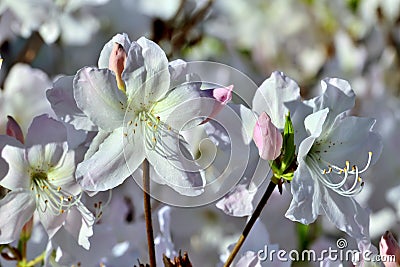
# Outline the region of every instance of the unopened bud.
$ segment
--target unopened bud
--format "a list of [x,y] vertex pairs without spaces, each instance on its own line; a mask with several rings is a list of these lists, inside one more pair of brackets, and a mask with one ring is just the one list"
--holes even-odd
[[380,256],[381,254],[383,260],[387,260],[383,262],[385,266],[386,267],[396,267],[400,266],[400,249],[399,245],[390,231],[386,231],[384,235],[381,237],[380,244]]
[[8,119],[6,127],[6,133],[7,135],[15,138],[23,144],[24,142],[24,137],[21,129],[19,125],[12,116],[7,116]]
[[114,43],[112,51],[110,55],[109,62],[109,69],[113,71],[116,75],[117,85],[119,89],[125,92],[125,84],[123,80],[122,79],[122,73],[125,67],[126,61],[126,52],[123,48],[123,46],[117,43]]
[[226,104],[232,99],[232,95],[233,85],[229,85],[231,86],[213,89],[212,93],[213,97],[216,101],[215,103],[212,111],[208,118],[204,120],[201,124],[203,124],[207,122],[211,119],[216,117],[217,115]]
[[30,239],[33,227],[33,217],[31,217],[23,227],[20,235],[20,239],[26,242]]
[[254,128],[253,135],[253,139],[255,143],[258,148],[260,157],[266,160],[273,160],[277,158],[281,153],[281,151],[283,140],[282,136],[279,130],[273,125],[269,116],[268,116],[264,111],[259,117]]

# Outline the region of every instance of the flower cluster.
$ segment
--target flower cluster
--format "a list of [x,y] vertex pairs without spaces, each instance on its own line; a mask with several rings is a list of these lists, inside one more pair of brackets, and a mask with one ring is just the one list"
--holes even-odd
[[[369,210],[357,203],[356,198],[367,182],[361,177],[378,159],[382,150],[382,140],[374,130],[375,119],[351,116],[350,112],[355,103],[355,95],[348,81],[336,78],[326,78],[321,83],[321,94],[309,100],[302,100],[299,86],[282,72],[274,72],[255,90],[251,105],[239,101],[241,84],[235,81],[216,82],[210,78],[214,73],[206,68],[179,60],[169,62],[166,54],[156,43],[144,37],[132,42],[126,34],[117,34],[101,49],[97,67],[83,67],[72,76],[59,77],[52,85],[40,85],[48,88],[46,95],[54,115],[45,114],[34,117],[25,135],[16,121],[10,116],[5,134],[0,136],[0,185],[5,189],[4,196],[0,201],[0,242],[8,258],[17,261],[20,266],[33,266],[40,261],[47,265],[126,266],[146,254],[144,230],[146,226],[149,240],[148,195],[156,196],[161,202],[170,203],[179,198],[183,207],[205,204],[229,187],[229,191],[215,206],[229,215],[243,217],[261,212],[252,205],[264,187],[263,180],[271,181],[266,192],[277,185],[280,191],[291,199],[285,215],[288,219],[307,225],[314,223],[319,215],[323,215],[339,229],[355,239],[360,250],[372,247],[369,232]],[[170,266],[174,262],[168,259],[178,255],[171,232],[174,209],[161,203],[158,212],[160,231],[153,243],[157,260]],[[26,246],[32,235],[42,227],[48,236],[45,251],[32,261],[26,259]],[[257,247],[265,239],[253,237],[255,243],[246,245],[236,266],[260,266],[260,259],[256,257]],[[145,192],[145,208],[141,208],[141,191],[133,181],[132,176]],[[233,152],[240,154],[235,156],[235,166],[230,166],[225,157]],[[396,250],[391,237],[385,234],[388,250]],[[267,236],[265,226],[257,219],[257,228]],[[176,258],[190,264],[187,254]],[[249,154],[235,150],[235,146],[248,149]],[[242,171],[239,162],[244,160],[246,164]],[[236,175],[240,183],[229,181]],[[212,152],[214,162],[207,164]],[[254,224],[257,218],[252,217],[248,222]],[[137,179],[141,175],[151,181]],[[18,250],[12,243],[18,240]],[[151,252],[148,260],[152,262]]]

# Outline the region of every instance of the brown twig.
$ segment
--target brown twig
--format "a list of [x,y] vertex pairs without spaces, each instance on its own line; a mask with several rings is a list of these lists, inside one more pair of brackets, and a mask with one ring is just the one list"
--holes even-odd
[[143,178],[144,201],[144,211],[146,227],[147,239],[148,244],[148,248],[150,267],[155,267],[156,265],[155,249],[154,242],[153,229],[152,222],[151,207],[150,186],[149,163],[147,159],[145,159],[142,164]]
[[227,260],[224,265],[224,267],[229,267],[238,253],[243,244],[255,223],[257,219],[260,215],[263,209],[275,188],[276,184],[275,183],[271,181],[268,186],[262,198],[258,204],[252,215],[246,225],[242,233],[230,254]]
[[[12,67],[16,64],[19,63],[24,63],[29,64],[33,62],[41,48],[44,43],[44,41],[38,32],[34,31],[31,35],[19,53],[15,60],[8,64],[4,64],[8,62],[3,62],[3,68],[5,68],[5,72],[6,74],[4,77],[7,77],[7,74]],[[2,82],[1,83],[0,88],[4,88],[4,82],[5,78],[4,78]]]

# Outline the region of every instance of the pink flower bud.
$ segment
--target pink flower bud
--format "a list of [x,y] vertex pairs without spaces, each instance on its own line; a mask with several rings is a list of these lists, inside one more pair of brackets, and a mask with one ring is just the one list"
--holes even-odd
[[215,117],[228,102],[232,99],[232,95],[233,85],[231,85],[227,87],[217,88],[213,90],[213,97],[216,101],[217,100],[210,115],[200,124],[203,124],[207,122],[211,119]]
[[9,116],[7,116],[8,120],[6,127],[6,133],[7,135],[15,138],[23,144],[24,142],[24,137],[21,129],[18,123],[17,123],[13,117]]
[[274,160],[280,155],[282,146],[283,140],[282,136],[279,130],[273,125],[269,116],[264,112],[259,116],[259,117],[254,128],[253,135],[253,139],[255,143],[259,150],[259,154],[262,159],[269,160]]
[[112,51],[110,55],[109,62],[109,69],[113,71],[115,73],[118,87],[120,90],[125,91],[125,85],[122,79],[122,73],[125,67],[126,61],[126,52],[123,48],[123,46],[117,43],[114,43]]
[[213,97],[218,101],[220,105],[225,105],[232,99],[232,95],[233,85],[231,85],[227,87],[217,88],[213,90]]
[[[383,260],[387,260],[383,262],[385,266],[386,267],[396,267],[400,266],[400,248],[397,242],[390,231],[386,231],[384,235],[381,237],[380,244],[380,256],[381,254]],[[394,258],[393,256],[389,255],[394,255]],[[391,259],[390,261],[388,260]]]
[[30,239],[33,228],[33,215],[23,227],[20,235],[20,239],[26,242]]

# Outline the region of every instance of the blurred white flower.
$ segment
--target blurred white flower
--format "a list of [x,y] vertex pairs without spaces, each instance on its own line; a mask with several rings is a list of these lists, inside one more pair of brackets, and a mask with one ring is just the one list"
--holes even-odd
[[257,191],[255,187],[254,183],[250,183],[250,185],[241,184],[237,186],[230,192],[226,195],[221,200],[216,203],[216,207],[220,209],[225,213],[229,215],[237,217],[250,216],[253,211],[253,206],[252,202]]
[[[240,267],[245,267],[249,266],[256,267],[266,266],[287,267],[291,265],[291,262],[287,256],[288,255],[282,256],[287,260],[279,260],[276,253],[271,253],[273,250],[277,252],[279,251],[279,244],[272,244],[269,237],[269,233],[266,228],[263,222],[259,219],[258,219],[250,232],[248,237],[239,251],[237,259],[234,261],[233,266]],[[227,258],[235,243],[232,243],[228,248],[223,255],[220,256],[221,261],[225,262]]]
[[8,115],[13,117],[21,127],[23,132],[26,133],[29,125],[35,116],[45,113],[52,115],[54,114],[46,98],[46,90],[51,87],[51,81],[47,75],[43,71],[36,69],[24,64],[16,64],[10,71],[5,81],[3,90],[0,90],[0,133],[5,133],[6,124]]
[[49,0],[37,0],[33,1],[27,0],[16,1],[10,0],[2,0],[0,11],[10,10],[18,20],[20,24],[18,28],[11,30],[18,30],[17,34],[26,38],[30,36],[33,31],[38,31],[45,42],[49,44],[55,42],[61,35],[61,39],[65,44],[80,45],[88,44],[93,34],[99,29],[99,23],[90,10],[91,7],[105,4],[109,0],[86,0],[82,1],[76,0],[59,0],[55,1]]
[[171,225],[171,208],[168,206],[163,206],[158,212],[158,219],[160,228],[160,232],[154,239],[156,255],[157,259],[155,260],[158,262],[163,262],[163,255],[164,255],[170,258],[175,257],[177,253],[174,249],[174,244],[172,241],[170,229]]

